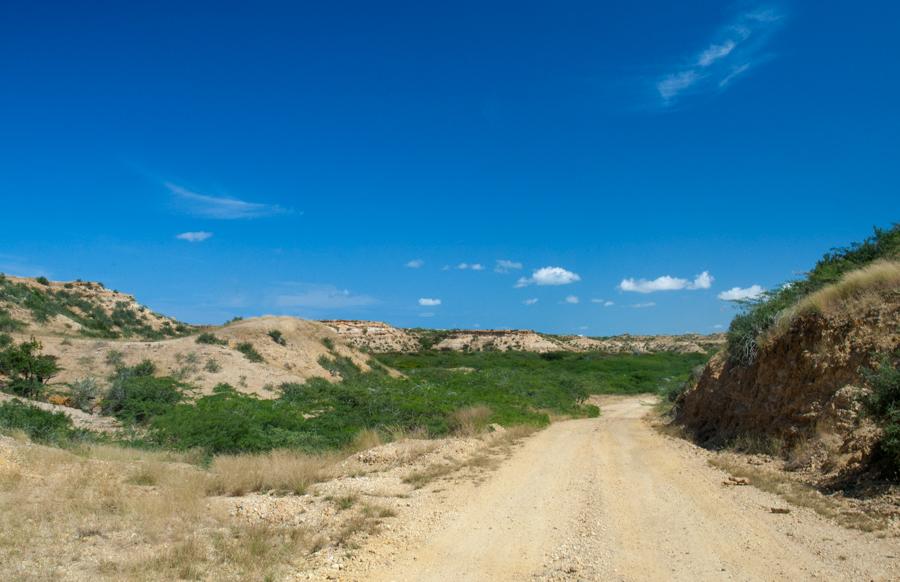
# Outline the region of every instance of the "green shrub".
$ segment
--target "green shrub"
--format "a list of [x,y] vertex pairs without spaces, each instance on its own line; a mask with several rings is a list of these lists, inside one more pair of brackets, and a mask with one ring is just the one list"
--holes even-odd
[[360,373],[360,369],[350,358],[342,356],[329,357],[323,355],[317,360],[319,365],[331,373],[345,379],[352,378]]
[[221,371],[221,366],[216,359],[209,358],[204,366],[204,371],[211,373],[216,373]]
[[268,331],[268,336],[277,344],[282,346],[286,346],[287,342],[283,335],[282,331],[275,329]]
[[891,356],[883,355],[876,369],[864,369],[860,371],[872,391],[864,402],[866,411],[874,417],[883,430],[883,435],[879,445],[880,452],[883,456],[890,471],[895,473],[900,472],[900,368],[896,365],[900,358],[900,350]]
[[40,276],[36,278],[37,282],[42,285],[48,286],[50,285],[50,281],[44,276]]
[[213,395],[201,398],[194,404],[180,404],[153,420],[152,429],[155,438],[160,444],[177,449],[203,449],[212,454],[265,451],[280,448],[322,449],[327,445],[313,432],[307,429],[306,422],[297,408],[278,400],[263,400],[237,393],[229,385],[219,385]]
[[151,374],[156,370],[151,362],[146,361],[132,368],[123,368],[119,370],[101,404],[103,414],[112,415],[123,421],[140,424],[168,411],[183,399],[183,390],[188,387],[171,377],[156,377]]
[[0,430],[7,431],[20,430],[26,433],[32,440],[49,444],[64,444],[71,439],[80,435],[84,431],[77,431],[73,428],[71,419],[65,413],[47,411],[17,400],[10,401],[0,404]]
[[221,345],[227,345],[228,341],[224,339],[219,338],[213,334],[208,332],[204,332],[199,335],[196,339],[196,343],[200,344]]
[[332,339],[330,338],[322,338],[321,342],[329,351],[333,351],[334,349],[334,343]]
[[0,332],[15,332],[24,328],[25,324],[13,318],[8,310],[0,308]]
[[55,356],[41,354],[42,345],[37,339],[32,339],[17,345],[10,343],[0,352],[0,373],[8,377],[7,391],[24,397],[33,398],[39,397],[43,392],[46,382],[60,370]]
[[236,347],[237,350],[243,354],[249,361],[254,362],[262,362],[265,360],[262,356],[255,348],[252,343],[248,342],[240,342]]

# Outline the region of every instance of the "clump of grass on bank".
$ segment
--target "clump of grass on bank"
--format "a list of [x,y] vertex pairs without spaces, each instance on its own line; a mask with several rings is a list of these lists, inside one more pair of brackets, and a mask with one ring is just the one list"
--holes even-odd
[[[763,337],[780,321],[785,328],[789,323],[790,314],[789,310],[799,305],[801,301],[827,286],[840,282],[843,277],[849,273],[879,261],[896,261],[900,256],[900,225],[895,225],[888,229],[876,229],[873,235],[862,242],[835,249],[825,255],[804,278],[789,283],[764,294],[761,298],[743,303],[743,312],[734,318],[727,334],[727,354],[731,361],[744,366],[754,363]],[[806,303],[807,308],[814,308],[818,305],[827,306],[846,293],[858,291],[861,284],[870,284],[895,277],[890,267],[874,267],[869,271],[850,277],[836,288],[822,294]]]
[[256,363],[263,362],[264,360],[263,356],[258,352],[252,343],[248,342],[242,342],[236,345],[236,349],[240,352],[250,361]]

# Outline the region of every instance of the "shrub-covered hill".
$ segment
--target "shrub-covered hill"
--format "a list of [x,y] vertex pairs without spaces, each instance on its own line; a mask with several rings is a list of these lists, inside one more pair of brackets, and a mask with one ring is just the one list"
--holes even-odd
[[112,339],[119,338],[134,338],[148,340],[158,340],[187,335],[195,331],[192,326],[159,314],[138,303],[133,296],[108,289],[99,283],[78,281],[70,282],[54,282],[42,277],[34,279],[8,276],[0,274],[0,332],[20,332],[44,335],[49,333],[74,334],[84,337]]
[[791,282],[755,301],[745,304],[728,331],[728,348],[714,357],[677,403],[676,418],[701,442],[718,446],[742,442],[770,443],[766,448],[790,457],[793,467],[833,476],[876,466],[893,474],[900,466],[900,387],[896,370],[900,353],[900,226],[884,230],[876,230],[873,236],[860,243],[833,250],[824,256],[805,277]]

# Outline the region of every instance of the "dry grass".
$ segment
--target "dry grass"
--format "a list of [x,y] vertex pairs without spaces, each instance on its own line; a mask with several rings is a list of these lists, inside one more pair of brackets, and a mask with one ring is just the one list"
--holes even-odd
[[476,405],[462,408],[451,414],[450,421],[455,433],[460,436],[473,436],[482,433],[488,426],[492,411],[489,407],[482,405]]
[[364,429],[355,435],[355,436],[350,446],[350,452],[357,452],[369,449],[384,444],[381,434],[377,430],[371,429]]
[[801,300],[793,307],[781,313],[773,326],[766,333],[766,339],[770,340],[779,337],[788,330],[793,320],[802,315],[812,313],[820,313],[826,316],[830,316],[840,313],[854,314],[864,311],[869,307],[883,301],[884,293],[894,291],[900,288],[900,262],[882,260],[846,274],[838,282],[827,286]]
[[211,468],[212,479],[210,487],[211,493],[239,496],[252,492],[268,492],[298,494],[303,494],[311,484],[327,479],[335,466],[342,458],[338,455],[312,455],[290,450],[276,450],[269,453],[219,456],[214,459]]
[[778,495],[790,504],[808,508],[823,516],[834,520],[843,526],[869,532],[883,529],[886,525],[882,519],[848,507],[837,500],[824,495],[815,489],[776,471],[766,470],[753,466],[747,465],[727,456],[717,456],[708,461],[711,465],[725,471],[734,477],[748,479],[751,485],[761,490]]

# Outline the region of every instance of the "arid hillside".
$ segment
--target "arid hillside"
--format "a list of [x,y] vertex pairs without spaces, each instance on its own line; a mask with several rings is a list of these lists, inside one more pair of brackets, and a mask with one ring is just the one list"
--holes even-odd
[[344,342],[340,336],[323,324],[290,317],[263,317],[236,321],[220,327],[194,327],[155,313],[137,302],[133,296],[109,290],[98,283],[79,282],[65,283],[6,277],[0,280],[0,331],[21,342],[33,337],[41,343],[43,353],[57,358],[61,371],[52,378],[48,388],[65,393],[66,384],[90,377],[102,385],[121,365],[132,366],[144,360],[152,361],[159,373],[190,383],[203,395],[220,383],[228,383],[239,391],[274,398],[274,387],[287,382],[302,382],[311,377],[339,378],[328,363],[344,356],[365,371],[369,358]]
[[459,330],[401,329],[385,323],[354,320],[327,320],[320,322],[328,326],[353,346],[372,353],[402,352],[409,353],[425,349],[460,351],[524,351],[542,353],[558,351],[620,353],[652,353],[663,352],[686,353],[704,353],[720,348],[725,342],[724,334],[702,335],[698,334],[647,336],[625,335],[601,338],[542,334],[531,330]]

